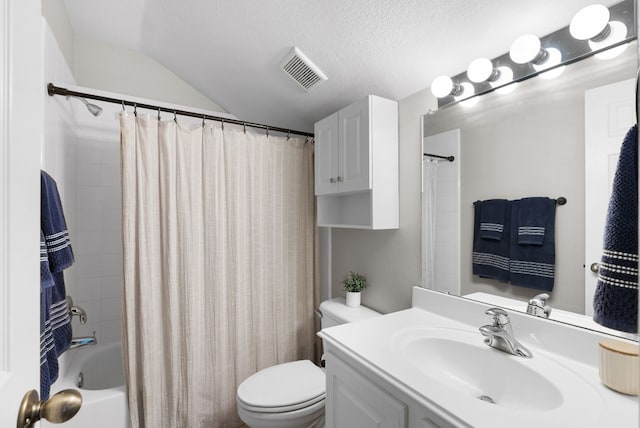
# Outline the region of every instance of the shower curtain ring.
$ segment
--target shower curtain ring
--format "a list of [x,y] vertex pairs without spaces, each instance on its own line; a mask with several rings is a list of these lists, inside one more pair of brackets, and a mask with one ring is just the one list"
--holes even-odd
[[221,121],[221,130],[224,131],[224,118],[222,118]]
[[245,135],[246,133],[246,124],[247,123],[243,122],[243,131]]
[[290,138],[290,132],[292,131],[288,130],[287,135],[287,140],[291,139]]
[[123,98],[122,103],[122,108],[123,112],[126,111],[125,106],[125,102]]
[[158,121],[161,121],[161,111],[160,107],[158,107],[158,111],[157,118]]
[[178,123],[177,122],[177,115],[176,110],[173,111],[174,115],[174,122]]
[[266,126],[266,136],[269,137],[269,128],[270,127]]
[[134,116],[137,117],[137,103],[134,102]]
[[205,121],[206,115],[203,115],[202,122],[202,126],[204,129],[205,125]]

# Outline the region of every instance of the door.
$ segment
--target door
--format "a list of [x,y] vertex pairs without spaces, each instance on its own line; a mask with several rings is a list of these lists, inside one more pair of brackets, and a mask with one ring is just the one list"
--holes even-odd
[[15,427],[19,403],[28,390],[39,389],[39,233],[39,195],[40,189],[39,160],[43,126],[43,99],[46,90],[42,84],[42,57],[40,0],[4,0],[0,7],[0,427]]
[[315,141],[315,195],[333,194],[338,192],[338,183],[337,178],[339,174],[339,147],[338,113],[337,112],[316,123],[314,127]]
[[634,104],[635,84],[632,79],[585,91],[585,315],[593,316],[593,298],[598,279],[597,266],[593,263],[599,263],[602,253],[605,223],[610,196],[621,144],[626,133],[635,121],[634,116],[635,108]]
[[340,172],[338,180],[341,192],[350,192],[370,189],[370,129],[369,125],[370,115],[370,96],[348,106],[339,111],[340,151]]

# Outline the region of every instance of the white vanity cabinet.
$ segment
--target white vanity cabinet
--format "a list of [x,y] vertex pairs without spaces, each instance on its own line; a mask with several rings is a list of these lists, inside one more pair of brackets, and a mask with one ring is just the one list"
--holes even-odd
[[348,106],[316,123],[314,128],[315,138],[315,193],[318,197],[318,226],[372,229],[389,229],[398,228],[398,102],[371,95]]
[[325,407],[325,428],[332,428],[454,428],[451,424],[443,421],[437,414],[418,403],[412,398],[397,389],[380,375],[367,369],[344,355],[340,355],[335,351],[328,351],[326,355],[326,373],[327,383]]

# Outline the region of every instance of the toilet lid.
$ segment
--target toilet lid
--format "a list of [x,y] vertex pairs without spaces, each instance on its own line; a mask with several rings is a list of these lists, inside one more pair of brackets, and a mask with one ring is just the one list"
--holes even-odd
[[270,408],[285,408],[308,402],[314,402],[324,397],[325,391],[325,372],[308,360],[300,360],[269,367],[254,374],[241,383],[237,392],[238,399],[246,405],[255,408],[265,408],[265,412]]

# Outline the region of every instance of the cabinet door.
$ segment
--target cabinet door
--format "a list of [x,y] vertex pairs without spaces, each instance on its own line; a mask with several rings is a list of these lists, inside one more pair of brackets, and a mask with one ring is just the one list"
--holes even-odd
[[356,428],[403,428],[407,426],[407,406],[370,381],[332,354],[328,352],[326,361],[327,373],[326,428],[339,428],[343,427]]
[[340,192],[350,192],[371,189],[370,166],[370,141],[369,122],[370,118],[369,111],[369,97],[350,105],[339,111],[340,149],[340,171],[338,180],[340,184]]
[[338,185],[339,153],[339,127],[338,112],[316,123],[314,127],[315,139],[315,194],[318,195],[337,193],[339,189]]

